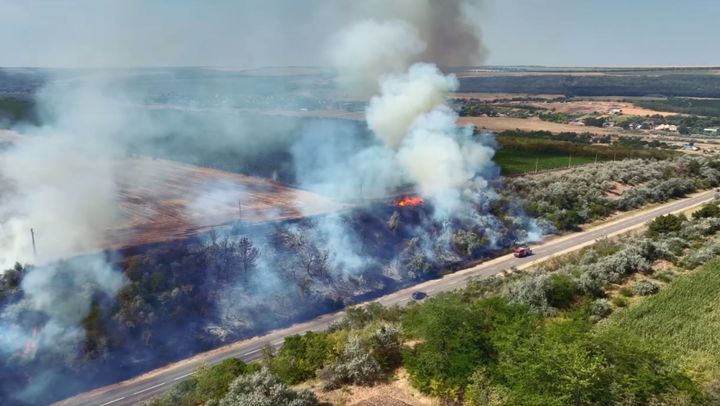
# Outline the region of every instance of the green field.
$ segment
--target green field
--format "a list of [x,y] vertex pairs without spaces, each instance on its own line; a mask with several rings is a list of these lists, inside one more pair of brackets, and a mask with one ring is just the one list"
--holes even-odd
[[501,168],[503,176],[536,171],[536,164],[539,171],[591,163],[597,159],[597,162],[638,158],[645,159],[665,159],[675,156],[675,152],[661,149],[639,146],[618,144],[608,145],[593,145],[586,143],[522,136],[500,134],[497,138],[498,143],[502,146],[495,155],[495,160]]
[[648,298],[613,317],[609,328],[618,328],[632,332],[646,340],[651,345],[684,368],[702,382],[717,381],[720,377],[720,260],[715,260],[696,271],[682,277],[672,283],[655,296]]
[[569,165],[579,165],[594,162],[595,157],[585,156],[573,156],[571,159],[568,154],[553,152],[542,152],[502,149],[495,154],[495,160],[501,168],[503,175],[510,175],[529,172],[534,172],[536,168],[540,171],[558,168],[565,168]]

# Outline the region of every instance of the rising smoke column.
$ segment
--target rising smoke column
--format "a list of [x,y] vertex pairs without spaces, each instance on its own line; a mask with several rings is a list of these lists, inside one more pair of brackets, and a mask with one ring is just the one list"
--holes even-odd
[[[5,307],[0,314],[0,343],[15,338],[26,347],[19,359],[17,349],[2,347],[0,351],[8,362],[30,362],[35,357],[72,356],[85,337],[82,321],[88,314],[94,301],[113,299],[125,282],[125,278],[101,252],[106,232],[118,217],[117,160],[122,154],[117,139],[124,130],[123,125],[128,119],[116,100],[109,98],[94,86],[75,86],[70,88],[46,89],[37,96],[41,111],[48,119],[47,124],[39,128],[27,128],[24,138],[0,154],[0,172],[3,185],[0,204],[0,266],[7,270],[15,261],[31,265],[21,281],[22,295],[18,301]],[[36,230],[38,256],[34,257],[29,228]]]

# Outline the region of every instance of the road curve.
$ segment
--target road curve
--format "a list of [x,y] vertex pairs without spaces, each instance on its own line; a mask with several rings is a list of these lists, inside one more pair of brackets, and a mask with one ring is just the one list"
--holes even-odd
[[[321,316],[310,321],[271,332],[264,336],[241,341],[209,351],[153,371],[132,379],[84,393],[57,403],[64,406],[90,405],[97,406],[112,406],[132,405],[149,399],[167,390],[177,383],[190,377],[201,364],[214,364],[231,357],[239,358],[245,361],[256,360],[262,356],[262,349],[268,344],[276,348],[281,345],[284,337],[290,335],[326,329],[333,323],[342,319],[345,313],[341,311]],[[534,255],[526,258],[515,258],[511,255],[500,257],[460,271],[395,292],[374,300],[386,306],[401,305],[411,300],[410,295],[413,291],[421,290],[432,296],[441,292],[451,291],[463,287],[471,278],[488,277],[514,267],[521,269],[526,268],[555,256],[576,250],[593,243],[598,239],[624,233],[642,226],[657,216],[683,211],[715,198],[715,191],[706,191],[650,209],[638,212],[584,231],[558,238],[554,238],[533,246]]]

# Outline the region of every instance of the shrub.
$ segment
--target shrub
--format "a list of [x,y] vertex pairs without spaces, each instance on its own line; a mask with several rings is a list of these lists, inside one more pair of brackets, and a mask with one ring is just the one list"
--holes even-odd
[[465,390],[464,401],[464,406],[499,406],[510,405],[510,394],[507,389],[494,383],[484,368],[480,367],[472,375],[469,383]]
[[647,232],[648,236],[655,237],[662,235],[680,231],[685,220],[685,216],[669,214],[668,215],[660,216],[651,221],[648,226],[648,230]]
[[213,399],[220,399],[225,395],[231,382],[239,376],[249,372],[251,368],[241,360],[235,358],[231,358],[211,367],[203,366],[193,375],[193,379],[196,383],[194,392],[197,400],[202,401]]
[[397,325],[387,324],[382,324],[375,330],[371,339],[371,352],[383,371],[388,372],[400,365],[402,358],[401,352],[402,346],[402,342],[400,336],[400,330]]
[[326,390],[336,389],[345,384],[368,385],[373,384],[382,377],[382,369],[380,365],[371,355],[367,348],[363,346],[359,338],[355,335],[349,336],[342,355],[337,361],[321,370],[319,375],[323,381],[323,388]]
[[594,316],[598,318],[602,318],[606,317],[612,313],[612,310],[609,303],[608,303],[607,299],[601,299],[597,299],[593,301],[590,307],[590,312],[591,316]]
[[530,275],[514,281],[507,286],[505,294],[508,299],[511,303],[526,305],[541,314],[548,314],[551,310],[548,301],[547,293],[551,284],[549,276],[542,270],[537,270]]
[[627,286],[623,286],[619,291],[619,294],[625,297],[630,297],[634,296],[635,293],[634,290]]
[[550,306],[557,308],[568,308],[571,304],[575,296],[577,289],[577,285],[574,279],[570,275],[563,273],[556,273],[549,278],[549,285],[546,292],[547,302]]
[[297,335],[286,337],[282,346],[278,353],[271,361],[271,371],[288,384],[296,384],[314,377],[316,372],[332,357],[332,343],[327,333],[321,333],[309,332],[303,335]]
[[720,254],[720,243],[716,242],[712,242],[708,245],[700,248],[689,254],[682,262],[682,266],[688,269],[693,269],[699,266],[708,262]]
[[656,294],[659,290],[659,286],[656,284],[648,280],[641,280],[636,282],[632,290],[637,294],[641,296],[646,296]]
[[409,374],[411,383],[422,392],[447,399],[456,399],[477,366],[489,360],[494,352],[489,335],[489,317],[482,317],[486,312],[478,314],[475,307],[487,301],[480,301],[477,305],[471,306],[461,300],[459,295],[445,294],[431,299],[420,306],[411,309],[403,321],[404,331],[412,338],[418,339],[419,343],[412,348],[404,348],[403,353],[403,362]]
[[628,299],[622,296],[614,296],[612,300],[612,304],[617,307],[625,307],[629,304]]
[[300,406],[313,406],[318,404],[318,400],[313,393],[307,390],[296,391],[290,388],[276,377],[268,369],[265,368],[253,374],[238,377],[230,386],[228,392],[223,399],[219,401],[219,406],[266,406],[277,405]]
[[714,202],[703,205],[701,209],[697,211],[692,215],[694,219],[703,218],[715,218],[720,217],[720,206],[717,202]]

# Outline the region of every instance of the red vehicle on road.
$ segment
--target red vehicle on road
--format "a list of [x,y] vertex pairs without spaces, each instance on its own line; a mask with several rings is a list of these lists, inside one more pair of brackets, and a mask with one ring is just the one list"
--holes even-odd
[[514,251],[514,256],[518,258],[521,258],[526,257],[532,255],[532,251],[529,247],[525,246],[519,246],[521,247],[517,247]]

